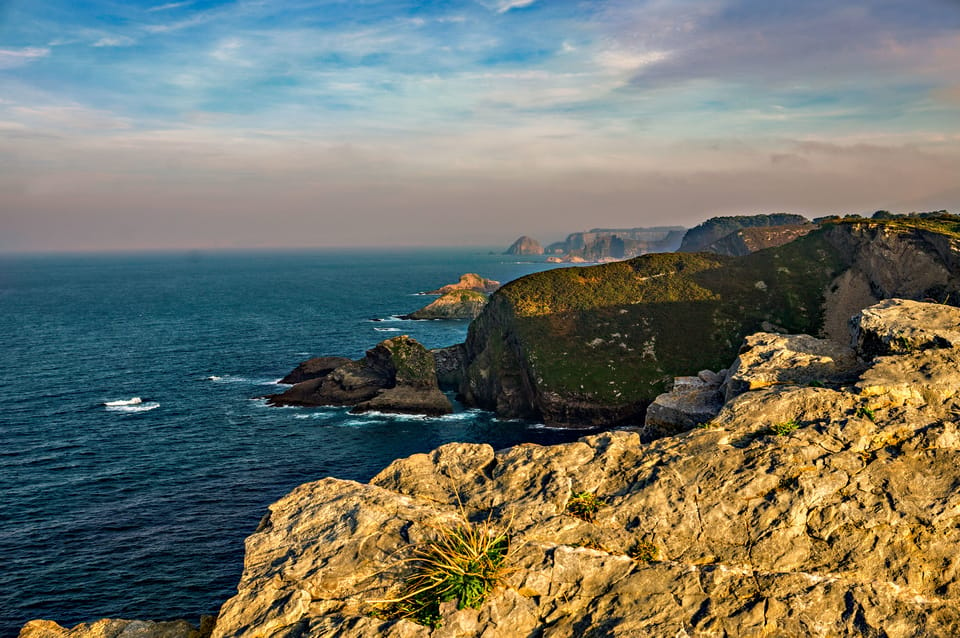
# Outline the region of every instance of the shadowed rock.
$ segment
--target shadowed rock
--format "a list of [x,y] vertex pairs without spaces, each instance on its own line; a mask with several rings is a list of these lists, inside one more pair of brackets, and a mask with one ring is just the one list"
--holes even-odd
[[317,357],[302,362],[298,366],[279,381],[282,384],[297,384],[310,379],[322,378],[337,368],[351,361],[350,359],[343,357]]
[[420,344],[407,336],[400,336],[382,342],[368,351],[363,359],[348,362],[337,367],[326,375],[299,383],[282,393],[268,396],[268,404],[275,406],[354,406],[354,412],[373,411],[434,415],[452,413],[452,405],[439,389],[436,374],[436,366],[433,355]]

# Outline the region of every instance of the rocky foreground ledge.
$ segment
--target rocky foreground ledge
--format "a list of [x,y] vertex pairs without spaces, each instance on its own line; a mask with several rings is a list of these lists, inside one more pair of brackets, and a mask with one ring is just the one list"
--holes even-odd
[[[855,350],[804,337],[753,338],[724,377],[722,406],[713,418],[690,430],[643,444],[638,431],[611,432],[556,446],[523,445],[500,451],[479,444],[451,444],[392,463],[367,484],[329,478],[303,485],[273,505],[257,531],[246,540],[245,567],[237,595],[224,604],[211,634],[216,638],[328,636],[548,636],[947,636],[960,634],[960,454],[960,308],[895,300],[865,310],[854,321]],[[384,620],[371,602],[395,594],[408,550],[434,536],[438,525],[463,518],[486,521],[512,535],[506,578],[480,609],[458,609],[452,601],[441,606],[442,625],[434,630],[407,620]],[[569,515],[570,498],[587,492],[603,502],[590,521]],[[36,621],[25,626],[20,638],[119,634],[54,633],[50,623]]]

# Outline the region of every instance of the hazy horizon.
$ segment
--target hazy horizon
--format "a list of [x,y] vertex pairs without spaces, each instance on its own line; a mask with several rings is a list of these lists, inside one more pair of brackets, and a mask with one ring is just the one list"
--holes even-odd
[[0,7],[0,253],[16,253],[463,246],[504,247],[524,233],[545,244],[593,227],[692,226],[714,215],[786,212],[807,215],[960,209],[960,4],[954,0],[787,3],[779,0],[655,0],[641,1],[485,0],[440,2],[297,0],[235,0],[130,1],[7,0]]

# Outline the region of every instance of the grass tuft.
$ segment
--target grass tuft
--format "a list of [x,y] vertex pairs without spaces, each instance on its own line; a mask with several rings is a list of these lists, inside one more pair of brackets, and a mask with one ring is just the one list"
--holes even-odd
[[646,539],[642,539],[638,541],[628,550],[627,555],[634,560],[640,562],[649,562],[657,560],[658,554],[658,549],[654,543]]
[[594,522],[596,514],[600,508],[606,506],[606,502],[598,498],[594,493],[585,491],[575,494],[569,499],[565,510],[567,514],[588,522]]
[[410,566],[410,572],[404,583],[399,596],[391,600],[375,601],[383,605],[376,610],[376,616],[387,619],[406,619],[434,628],[441,624],[440,604],[456,600],[458,609],[481,607],[490,593],[503,581],[507,573],[506,565],[510,548],[510,538],[508,534],[495,531],[488,521],[479,524],[464,522],[451,526],[437,526],[434,539],[422,547],[418,547],[407,561]]
[[785,436],[796,430],[799,426],[795,419],[790,419],[790,420],[778,423],[770,427],[770,432],[778,436]]

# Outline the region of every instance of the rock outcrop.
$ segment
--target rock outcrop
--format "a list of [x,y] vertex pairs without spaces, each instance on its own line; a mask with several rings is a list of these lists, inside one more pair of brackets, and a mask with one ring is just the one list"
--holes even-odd
[[543,247],[534,239],[525,235],[520,237],[506,250],[504,254],[509,255],[542,255],[544,251]]
[[438,386],[434,356],[416,341],[405,335],[384,341],[368,351],[363,359],[346,363],[321,376],[298,383],[283,393],[267,396],[268,404],[275,406],[353,406],[353,412],[376,411],[413,414],[440,415],[452,412],[452,406]]
[[711,218],[686,232],[678,249],[681,252],[695,252],[707,250],[709,246],[729,235],[742,229],[760,227],[807,226],[810,222],[804,216],[793,214],[762,214],[747,216],[724,216]]
[[415,320],[470,320],[476,318],[484,308],[488,300],[487,295],[470,289],[447,292],[426,306],[400,318]]
[[[934,327],[924,349],[870,357],[868,352],[840,351],[811,339],[795,340],[780,364],[824,359],[826,350],[846,362],[865,361],[849,385],[815,387],[785,382],[769,385],[748,384],[702,427],[645,444],[635,431],[610,432],[555,446],[524,445],[497,452],[487,445],[455,443],[393,462],[367,484],[329,478],[303,485],[276,503],[246,544],[245,566],[237,594],[223,605],[213,635],[217,638],[317,636],[394,637],[503,636],[561,638],[588,636],[881,636],[895,638],[960,635],[960,455],[960,434],[954,413],[960,409],[960,350]],[[440,627],[435,630],[384,615],[379,601],[393,597],[409,571],[413,549],[435,538],[441,526],[457,521],[486,521],[512,539],[502,579],[480,609],[457,609],[456,600],[440,605]],[[855,322],[859,330],[885,334],[904,330],[903,316],[945,318],[950,334],[960,322],[960,309],[900,302],[864,312]],[[572,517],[569,503],[584,492],[600,501],[592,517]],[[917,395],[906,399],[895,389],[905,370],[915,377]],[[749,351],[776,350],[766,335],[751,339]],[[765,370],[764,378],[803,379],[806,373]],[[953,364],[929,369],[932,360]]]
[[432,295],[444,295],[452,292],[464,290],[470,290],[483,293],[492,293],[500,287],[500,282],[485,278],[475,273],[468,273],[461,275],[457,283],[444,285],[438,289],[422,293]]
[[851,219],[835,220],[785,245],[737,257],[700,253],[653,254],[602,266],[544,271],[513,281],[494,294],[482,314],[472,323],[466,343],[467,361],[461,392],[467,404],[493,410],[503,417],[535,419],[551,425],[575,427],[642,423],[647,406],[670,387],[674,378],[722,368],[735,356],[744,337],[760,330],[810,334],[846,342],[849,317],[884,298],[938,299],[960,304],[960,218]]
[[278,383],[285,384],[297,384],[307,380],[325,377],[327,375],[337,368],[351,361],[350,359],[343,357],[317,357],[302,362],[293,370],[281,379]]

